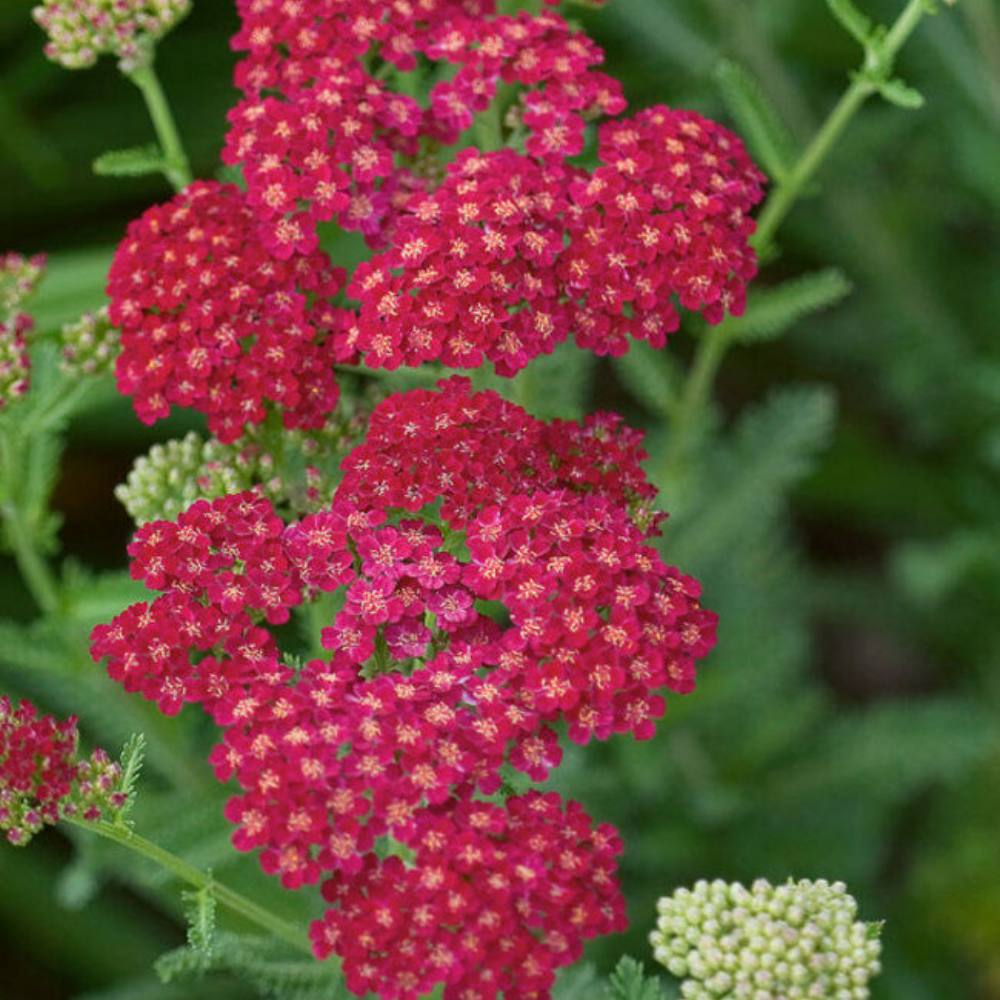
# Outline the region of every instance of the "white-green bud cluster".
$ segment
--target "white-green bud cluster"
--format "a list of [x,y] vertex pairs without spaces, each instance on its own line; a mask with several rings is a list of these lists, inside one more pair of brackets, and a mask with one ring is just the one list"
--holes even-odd
[[160,519],[173,519],[198,499],[213,499],[231,493],[257,489],[283,514],[293,519],[328,506],[339,479],[339,460],[360,441],[376,396],[368,396],[353,402],[343,396],[337,411],[322,429],[309,431],[285,429],[275,413],[263,424],[251,426],[241,438],[229,445],[211,439],[206,441],[193,431],[181,439],[157,445],[136,461],[125,483],[116,488],[115,494],[137,525]]
[[116,488],[115,495],[138,526],[152,520],[165,519],[173,520],[194,501],[201,498],[213,499],[228,492],[237,492],[244,488],[240,477],[221,461],[217,475],[209,476],[208,468],[223,459],[224,446],[215,441],[205,441],[192,430],[184,438],[154,445],[147,454],[137,459],[125,482]]
[[101,55],[115,55],[123,71],[130,72],[147,58],[153,44],[180,21],[191,10],[191,0],[44,0],[33,11],[33,17],[50,38],[44,50],[48,58],[68,69],[80,69],[92,67]]
[[84,313],[79,319],[64,325],[61,331],[61,368],[65,373],[75,376],[89,376],[111,373],[120,350],[120,332],[110,323],[106,306],[95,312]]
[[749,889],[738,883],[700,881],[691,889],[683,888],[657,902],[657,928],[649,935],[656,960],[682,981],[681,992],[685,1000],[868,1000],[870,979],[880,971],[880,925],[856,920],[857,905],[843,883],[806,880],[775,886],[765,880],[756,880]]

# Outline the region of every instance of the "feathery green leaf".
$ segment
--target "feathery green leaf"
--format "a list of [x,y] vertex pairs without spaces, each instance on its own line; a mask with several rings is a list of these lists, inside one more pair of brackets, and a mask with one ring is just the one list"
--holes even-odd
[[865,15],[860,12],[851,0],[827,0],[827,4],[835,18],[862,47],[866,47],[872,42],[874,27],[873,22]]
[[737,342],[754,342],[775,339],[784,333],[803,317],[834,305],[851,292],[852,284],[838,268],[829,268],[786,281],[776,286],[752,292],[744,315],[730,321],[732,336]]
[[646,343],[635,343],[627,353],[613,361],[615,373],[636,400],[654,414],[666,415],[677,391],[676,373],[666,352],[656,350]]
[[716,65],[715,78],[728,111],[737,123],[755,157],[773,179],[779,181],[787,176],[795,159],[795,142],[776,109],[767,97],[758,82],[741,64],[729,59],[723,59]]

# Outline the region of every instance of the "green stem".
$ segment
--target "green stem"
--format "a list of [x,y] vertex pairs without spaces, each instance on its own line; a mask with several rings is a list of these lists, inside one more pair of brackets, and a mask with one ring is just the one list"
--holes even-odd
[[[872,79],[875,73],[887,80],[896,56],[928,9],[927,0],[910,0],[882,40],[868,49],[863,70],[855,75],[848,87],[786,177],[772,190],[757,221],[757,228],[752,241],[759,254],[766,255],[780,226],[864,102],[879,89]],[[707,331],[701,340],[672,420],[671,444],[667,459],[667,470],[672,470],[685,458],[690,431],[709,396],[716,373],[731,343],[729,325],[723,322]]]
[[54,576],[48,564],[35,547],[30,528],[25,522],[17,501],[16,488],[21,477],[15,440],[11,432],[0,432],[0,454],[2,461],[4,488],[4,500],[1,510],[6,523],[7,535],[22,577],[36,605],[43,614],[51,614],[57,611],[60,605],[59,590]]
[[[851,83],[796,163],[789,175],[774,189],[759,217],[754,243],[760,253],[766,254],[777,231],[786,216],[864,102],[877,91],[877,87],[868,73],[863,71],[856,74]],[[910,0],[880,45],[870,49],[866,55],[865,70],[877,71],[887,79],[897,54],[927,11],[927,0]]]
[[151,60],[126,74],[139,89],[144,99],[158,139],[164,159],[164,175],[177,192],[183,189],[193,181],[188,159],[183,147],[170,107]]
[[287,942],[299,950],[312,956],[312,950],[307,937],[296,926],[273,913],[247,897],[219,882],[212,876],[123,825],[102,820],[92,821],[66,817],[65,821],[123,846],[169,871],[182,881],[196,888],[209,891],[218,902],[252,923]]

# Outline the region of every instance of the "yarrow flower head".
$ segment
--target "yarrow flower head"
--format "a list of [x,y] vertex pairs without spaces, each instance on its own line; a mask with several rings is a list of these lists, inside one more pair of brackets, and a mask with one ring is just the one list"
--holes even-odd
[[682,980],[682,996],[691,1000],[869,1000],[869,982],[880,970],[880,924],[857,921],[857,905],[843,883],[805,880],[775,886],[761,878],[748,889],[739,883],[701,882],[659,900],[657,928],[650,936],[655,959]]
[[194,407],[208,415],[210,429],[225,443],[235,441],[247,426],[265,419],[268,400],[280,408],[285,427],[321,428],[340,392],[322,347],[330,317],[327,302],[341,287],[343,275],[314,244],[292,260],[276,260],[261,242],[254,217],[242,193],[233,185],[197,181],[165,205],[152,207],[131,225],[108,274],[109,320],[121,330],[122,351],[116,365],[119,390],[133,397],[137,415],[147,424],[167,415],[174,404]]
[[678,307],[701,311],[709,323],[743,311],[746,284],[756,271],[755,257],[748,240],[755,226],[747,213],[761,197],[763,178],[735,135],[697,114],[659,107],[599,127],[599,167],[592,173],[556,164],[546,165],[510,150],[484,154],[467,149],[449,165],[446,180],[432,192],[413,195],[388,250],[359,266],[348,290],[361,304],[357,325],[343,328],[335,346],[339,360],[351,360],[358,351],[368,366],[393,368],[436,359],[451,367],[470,368],[492,360],[500,374],[509,376],[574,333],[579,346],[604,354],[623,355],[634,338],[660,348],[679,323]]
[[99,819],[103,811],[120,807],[124,801],[119,786],[120,768],[100,749],[84,760],[78,756],[78,735],[75,717],[60,722],[48,715],[39,715],[31,702],[23,701],[17,706],[8,697],[0,697],[0,828],[12,844],[23,846],[46,824],[55,824],[62,816],[78,816],[90,820]]
[[191,0],[45,0],[33,10],[33,17],[50,38],[44,49],[47,57],[67,69],[91,68],[101,55],[111,55],[117,58],[122,69],[128,72],[144,62],[156,41],[174,27],[191,10]]
[[61,369],[67,374],[79,377],[109,374],[113,371],[120,349],[120,332],[111,324],[106,305],[95,312],[86,312],[76,320],[64,325],[61,330]]
[[[260,217],[268,247],[285,257],[320,223],[335,219],[341,228],[361,231],[373,246],[383,245],[411,194],[425,186],[423,154],[430,148],[453,144],[496,95],[500,81],[522,87],[518,117],[527,134],[529,150],[541,158],[559,160],[582,149],[584,117],[618,112],[625,108],[618,83],[592,69],[604,59],[600,49],[554,13],[497,17],[492,0],[427,0],[418,4],[365,0],[309,0],[289,5],[279,0],[241,0],[242,25],[232,44],[247,54],[235,76],[245,96],[231,114],[224,161],[242,167],[251,203]],[[418,58],[436,64],[454,64],[458,68],[433,86],[428,107],[421,107],[395,79],[418,68]]]
[[44,273],[46,261],[42,254],[27,258],[17,252],[0,253],[0,413],[25,395],[30,387],[31,360],[28,341],[35,324],[32,318],[19,310],[23,302],[33,294]]
[[[541,781],[561,759],[554,722],[566,720],[570,737],[581,742],[623,731],[649,737],[666,704],[658,689],[691,690],[695,664],[714,643],[715,616],[701,608],[697,583],[664,564],[649,543],[658,521],[648,508],[654,491],[641,472],[641,437],[607,413],[576,423],[542,423],[494,393],[473,393],[467,380],[454,378],[438,388],[389,397],[372,413],[367,438],[342,461],[343,477],[328,508],[285,526],[265,499],[251,492],[195,503],[175,520],[144,524],[130,547],[132,574],[163,594],[94,630],[93,655],[107,660],[111,676],[171,712],[200,702],[224,734],[210,759],[220,780],[235,778],[241,791],[226,807],[239,849],[260,849],[261,865],[291,888],[327,878],[326,895],[338,907],[314,929],[317,952],[340,954],[351,982],[409,1000],[439,981],[465,983],[487,998],[508,981],[530,983],[530,995],[546,991],[552,969],[576,956],[581,939],[617,926],[621,918],[607,831],[593,834],[549,798],[523,809],[552,817],[536,830],[509,800],[506,814],[479,807],[476,796],[498,793],[505,765]],[[293,606],[333,594],[322,641],[330,655],[288,666],[266,624],[286,621]],[[376,843],[386,836],[415,854],[410,867],[377,860]],[[564,896],[559,877],[541,877],[559,858],[579,887]],[[506,942],[526,940],[534,938],[529,967],[519,968]],[[577,839],[550,855],[544,846],[564,825]],[[468,857],[451,849],[468,841]]]
[[547,996],[554,980],[554,970],[579,960],[585,939],[624,929],[624,905],[613,874],[622,844],[611,826],[594,826],[581,807],[554,794],[531,793],[507,799],[502,807],[479,801],[464,802],[452,810],[428,810],[420,816],[412,842],[416,862],[408,868],[397,856],[379,860],[370,855],[360,873],[349,877],[339,874],[324,886],[324,896],[338,906],[311,930],[318,954],[342,953],[348,987],[359,996],[369,993],[406,1000],[428,993],[443,982],[445,999]]

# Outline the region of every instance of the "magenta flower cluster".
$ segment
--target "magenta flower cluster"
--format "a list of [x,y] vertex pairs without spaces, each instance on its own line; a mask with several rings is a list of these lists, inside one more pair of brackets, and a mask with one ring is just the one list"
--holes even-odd
[[[117,382],[145,422],[163,417],[175,403],[207,413],[212,431],[228,442],[276,405],[290,427],[316,427],[337,400],[334,364],[394,368],[432,361],[460,370],[491,363],[508,377],[569,338],[599,354],[621,355],[635,339],[661,348],[687,308],[713,323],[743,311],[746,284],[756,272],[749,210],[761,199],[763,178],[735,135],[695,113],[655,106],[625,119],[621,87],[599,68],[602,50],[554,11],[498,16],[490,0],[425,0],[415,3],[326,0],[242,0],[235,48],[246,53],[235,74],[243,97],[233,110],[223,160],[240,170],[246,189],[200,182],[133,224],[116,257],[108,287],[112,321],[124,330]],[[343,277],[319,247],[325,224],[362,232],[375,254],[355,269],[343,294]],[[588,122],[597,121],[597,167],[579,166]],[[486,150],[468,148],[446,157],[444,148],[482,136],[484,122],[493,131]]]
[[[285,526],[264,498],[251,492],[195,504],[176,520],[144,524],[130,547],[133,575],[163,594],[95,630],[93,654],[108,660],[111,676],[171,713],[200,702],[224,734],[211,759],[220,780],[236,779],[241,791],[226,808],[239,849],[261,849],[261,863],[290,889],[325,878],[324,893],[335,906],[313,928],[317,954],[339,953],[352,989],[411,999],[442,981],[448,996],[544,993],[555,969],[577,957],[584,938],[622,927],[623,904],[612,876],[618,841],[607,827],[593,828],[578,806],[532,792],[493,806],[478,799],[500,791],[507,768],[542,781],[561,758],[556,724],[579,743],[624,731],[648,738],[666,705],[659,690],[690,691],[696,663],[714,644],[715,615],[700,608],[698,584],[665,564],[650,543],[658,520],[648,506],[654,492],[642,474],[640,436],[606,413],[577,423],[539,421],[494,393],[473,393],[467,380],[453,378],[438,388],[391,396],[374,411],[366,441],[344,458],[344,477],[329,509]],[[330,654],[295,668],[283,659],[269,625],[287,621],[291,609],[326,593],[334,596],[322,642]],[[414,853],[406,872],[378,850],[386,835]]]

